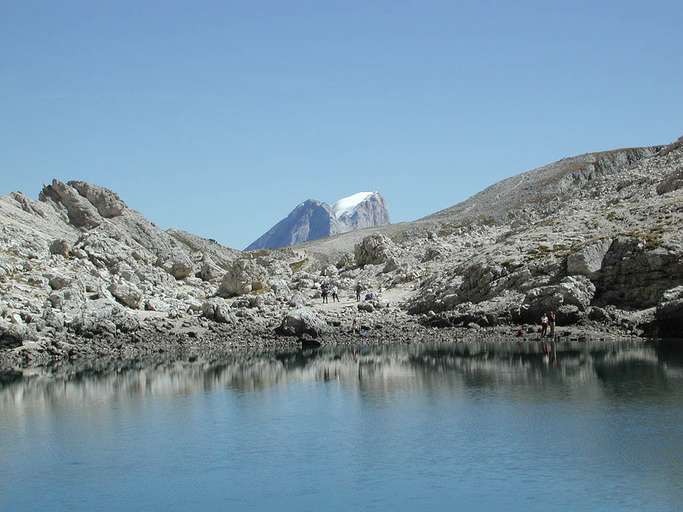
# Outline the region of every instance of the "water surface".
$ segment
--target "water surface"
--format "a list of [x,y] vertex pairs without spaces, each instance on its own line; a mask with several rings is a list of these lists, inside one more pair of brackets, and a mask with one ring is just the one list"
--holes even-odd
[[683,363],[679,357],[647,347],[562,354],[553,362],[539,356],[461,357],[451,346],[417,347],[411,346],[241,357],[209,362],[201,360],[39,371],[3,376],[0,385],[0,511],[229,510],[612,510],[667,511],[683,508]]

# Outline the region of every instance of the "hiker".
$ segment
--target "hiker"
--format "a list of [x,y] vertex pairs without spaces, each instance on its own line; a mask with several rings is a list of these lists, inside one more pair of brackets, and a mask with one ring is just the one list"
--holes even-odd
[[338,290],[337,286],[333,286],[331,290],[331,294],[332,296],[333,302],[339,302],[338,291]]
[[356,298],[357,302],[360,302],[361,298],[362,287],[361,287],[360,283],[357,283],[355,289],[356,294]]
[[543,313],[543,314],[541,318],[541,337],[545,337],[547,335],[548,327],[548,317],[546,313]]
[[321,293],[323,304],[329,303],[328,302],[328,288],[326,284],[323,284],[321,288]]
[[549,333],[550,337],[554,339],[555,334],[556,316],[555,312],[551,310],[548,314],[549,326]]
[[352,324],[352,334],[356,334],[357,332],[357,320],[358,319],[354,318]]

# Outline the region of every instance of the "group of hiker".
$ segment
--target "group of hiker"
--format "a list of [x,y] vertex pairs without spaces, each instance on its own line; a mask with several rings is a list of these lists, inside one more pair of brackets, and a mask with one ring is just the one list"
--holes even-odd
[[331,285],[324,283],[321,287],[321,294],[323,303],[329,303],[329,297],[331,296],[333,302],[339,302],[338,287],[335,285]]
[[556,315],[554,311],[550,311],[542,314],[541,319],[541,337],[549,336],[554,339],[555,331],[556,319]]
[[[336,285],[328,283],[323,283],[321,286],[321,295],[323,304],[329,303],[329,299],[331,296],[333,302],[340,302],[339,295],[339,290]],[[356,283],[355,292],[356,301],[360,302],[362,300],[375,300],[377,296],[376,292],[368,291],[363,299],[362,295],[364,288],[360,283]]]

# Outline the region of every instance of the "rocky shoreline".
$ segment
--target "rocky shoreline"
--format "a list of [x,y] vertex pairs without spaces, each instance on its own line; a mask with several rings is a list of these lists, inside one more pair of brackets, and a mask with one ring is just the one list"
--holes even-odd
[[[18,192],[0,198],[0,366],[6,368],[44,365],[52,362],[105,358],[130,358],[157,353],[204,351],[275,350],[306,346],[463,341],[474,345],[484,339],[502,343],[538,337],[536,324],[544,313],[555,311],[561,339],[683,338],[683,138],[667,146],[616,150],[568,158],[500,182],[456,206],[415,222],[364,229],[280,250],[237,251],[210,240],[178,230],[163,230],[129,207],[115,192],[81,181],[55,181],[43,188],[37,202]],[[322,287],[336,287],[341,301],[322,303]]]
[[463,346],[462,355],[479,355],[484,352],[500,352],[502,347],[515,347],[503,351],[527,354],[542,354],[546,343],[559,352],[595,349],[614,342],[635,344],[654,343],[658,341],[631,334],[627,331],[595,325],[591,326],[559,328],[554,338],[541,338],[536,326],[502,326],[486,328],[426,327],[414,322],[399,321],[385,324],[376,324],[371,327],[361,322],[357,331],[347,328],[330,326],[330,331],[318,338],[305,334],[298,336],[282,336],[274,332],[249,329],[236,329],[220,324],[203,325],[199,322],[165,331],[142,329],[136,332],[114,335],[97,335],[87,338],[65,334],[48,342],[27,342],[13,350],[0,351],[0,371],[5,371],[44,366],[85,364],[110,360],[144,361],[159,357],[170,360],[209,358],[248,353],[260,354],[321,348],[383,346],[414,344],[459,344]]

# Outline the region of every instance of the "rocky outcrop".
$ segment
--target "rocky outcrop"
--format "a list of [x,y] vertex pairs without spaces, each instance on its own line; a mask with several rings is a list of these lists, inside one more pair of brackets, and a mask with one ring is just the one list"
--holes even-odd
[[562,324],[572,323],[569,319],[577,320],[591,303],[595,293],[595,286],[586,276],[570,276],[565,278],[559,284],[531,289],[526,294],[520,313],[522,320],[529,322],[538,322],[543,313],[554,311],[558,314],[558,321]]
[[657,305],[655,313],[656,323],[654,334],[666,338],[681,338],[683,335],[683,286],[679,286],[666,291],[663,295],[661,302]]
[[141,291],[132,283],[121,280],[112,283],[109,287],[109,292],[121,303],[133,309],[138,309],[142,306],[143,295]]
[[57,180],[53,180],[51,185],[45,186],[41,192],[39,198],[42,201],[52,201],[57,205],[65,209],[70,223],[77,228],[93,228],[101,224],[101,218],[95,206],[82,196],[73,188]]
[[654,239],[647,240],[639,237],[618,237],[611,245],[609,250],[606,254],[598,276],[596,280],[598,305],[612,304],[628,308],[645,308],[657,305],[663,293],[674,285],[683,284],[683,245],[680,240],[661,245]]
[[394,243],[386,236],[382,234],[373,234],[363,239],[354,249],[354,255],[356,264],[360,266],[385,264],[391,259],[396,257],[398,251]]
[[82,181],[69,181],[67,184],[78,192],[82,196],[88,200],[97,210],[100,216],[104,218],[111,218],[121,216],[126,207],[125,203],[121,200],[117,194],[108,189],[92,185]]
[[567,257],[567,273],[571,275],[577,275],[592,276],[601,270],[605,256],[612,245],[612,239],[606,238],[589,242],[578,250]]
[[224,276],[217,293],[221,297],[227,298],[250,293],[265,291],[269,288],[268,283],[268,273],[265,267],[258,264],[255,260],[247,258],[243,258],[235,260]]

